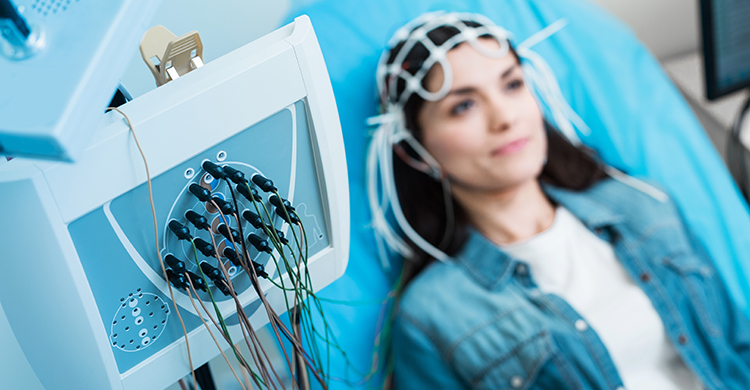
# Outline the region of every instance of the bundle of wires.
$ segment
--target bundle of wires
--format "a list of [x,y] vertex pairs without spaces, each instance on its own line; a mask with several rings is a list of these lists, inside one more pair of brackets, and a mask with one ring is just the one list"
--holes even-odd
[[[248,246],[243,240],[235,240],[231,234],[227,235],[237,255],[237,263],[244,271],[267,313],[271,328],[279,343],[289,374],[288,380],[274,367],[239,298],[233,282],[212,235],[213,254],[218,261],[218,270],[199,258],[195,240],[183,225],[170,223],[169,227],[180,239],[190,241],[198,274],[189,271],[181,261],[172,261],[167,268],[161,255],[151,181],[148,165],[129,118],[117,108],[108,108],[122,114],[125,118],[143,159],[146,170],[149,195],[154,225],[156,252],[173,302],[175,302],[173,286],[186,291],[195,310],[243,390],[255,388],[266,389],[310,389],[310,375],[325,389],[329,388],[330,348],[341,350],[325,317],[321,300],[315,294],[308,265],[309,252],[306,232],[300,217],[288,201],[282,198],[270,180],[260,177],[259,187],[276,199],[277,214],[290,225],[293,239],[288,241],[274,225],[274,218],[258,193],[242,175],[231,175],[232,180],[241,194],[249,194],[261,227],[272,246],[257,248],[268,253],[277,270],[286,269],[286,277],[280,271],[276,279],[271,279],[262,266],[251,259]],[[220,310],[214,295],[215,291],[221,291],[234,301],[241,331],[250,356],[244,356],[231,336],[224,315]],[[211,195],[200,199],[217,210],[224,225],[229,229],[230,220],[234,219],[240,231],[240,237],[245,237],[237,206],[236,194],[230,182],[230,174],[223,177],[230,189],[234,208],[222,208]],[[282,291],[291,326],[287,325],[269,303],[261,287],[260,278],[265,278]],[[241,367],[242,380],[224,352],[212,328],[230,345],[235,358]],[[179,308],[174,306],[183,328],[193,383],[197,383],[191,355],[188,335]],[[199,290],[207,292],[210,309],[199,296]],[[322,319],[323,330],[314,324],[317,318]],[[213,280],[216,290],[208,285],[207,280]],[[321,350],[319,340],[325,345],[326,353]],[[215,174],[220,167],[214,165],[211,169]],[[286,348],[291,345],[291,354]]]

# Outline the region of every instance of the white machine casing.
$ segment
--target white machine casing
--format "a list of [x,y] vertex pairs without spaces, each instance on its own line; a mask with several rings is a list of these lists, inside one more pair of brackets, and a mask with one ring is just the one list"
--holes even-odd
[[[32,161],[19,158],[0,165],[0,201],[3,205],[4,222],[1,227],[0,301],[22,350],[45,388],[96,389],[163,389],[190,372],[184,337],[125,371],[119,370],[107,323],[91,286],[95,276],[87,273],[69,229],[70,224],[148,181],[143,162],[127,124],[118,112],[105,113],[91,143],[75,164]],[[294,22],[201,67],[120,107],[130,118],[155,180],[181,163],[300,102],[304,103],[312,147],[328,245],[309,258],[309,268],[316,292],[343,275],[349,256],[349,197],[344,145],[333,93],[323,58],[309,18],[300,16]],[[194,367],[198,367],[220,353],[204,326],[188,332]],[[277,288],[264,284],[267,299],[278,313],[285,311],[284,296]],[[195,313],[185,294],[175,289],[177,303],[182,314]],[[269,322],[263,307],[249,317],[256,330]],[[167,281],[150,276],[157,293],[169,299]],[[243,305],[259,299],[251,290],[239,295]],[[229,329],[235,343],[243,338],[239,325],[232,325]],[[220,304],[226,318],[236,311],[231,301]],[[141,233],[153,239],[153,225],[144,224]],[[161,241],[165,213],[159,215]],[[147,197],[142,205],[150,211]],[[169,320],[179,325],[176,316]]]
[[[11,0],[36,34],[40,35],[43,47],[31,57],[19,61],[0,56],[0,154],[64,161],[75,161],[87,146],[92,134],[96,131],[101,107],[110,101],[118,86],[119,78],[124,72],[141,37],[159,8],[161,0],[100,1],[96,0]],[[0,35],[0,46],[4,43]]]

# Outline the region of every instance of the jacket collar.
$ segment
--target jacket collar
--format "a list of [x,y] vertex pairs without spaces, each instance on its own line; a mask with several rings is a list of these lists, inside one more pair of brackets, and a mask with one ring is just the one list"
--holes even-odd
[[[617,182],[608,178],[583,191],[576,191],[564,189],[543,183],[542,188],[546,195],[554,202],[566,208],[591,230],[611,226],[622,222],[624,218],[618,211],[613,200],[623,193],[617,189]],[[457,263],[464,267],[480,284],[489,289],[493,289],[506,283],[512,275],[518,261],[510,257],[496,245],[476,230],[472,228],[469,237],[462,249],[455,257]]]

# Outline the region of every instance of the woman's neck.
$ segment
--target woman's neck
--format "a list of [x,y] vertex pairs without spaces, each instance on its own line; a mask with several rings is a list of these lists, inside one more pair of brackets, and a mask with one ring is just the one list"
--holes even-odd
[[555,217],[555,208],[544,194],[538,181],[534,179],[511,189],[495,192],[487,192],[463,189],[457,186],[453,188],[453,194],[458,203],[462,205],[474,227],[494,243],[499,244],[507,244],[527,239],[548,229],[553,224]]

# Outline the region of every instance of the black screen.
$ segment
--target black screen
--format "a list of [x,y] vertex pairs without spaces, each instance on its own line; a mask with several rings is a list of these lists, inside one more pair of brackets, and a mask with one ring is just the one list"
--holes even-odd
[[750,0],[701,0],[701,8],[706,88],[708,99],[714,99],[743,88],[750,86]]

